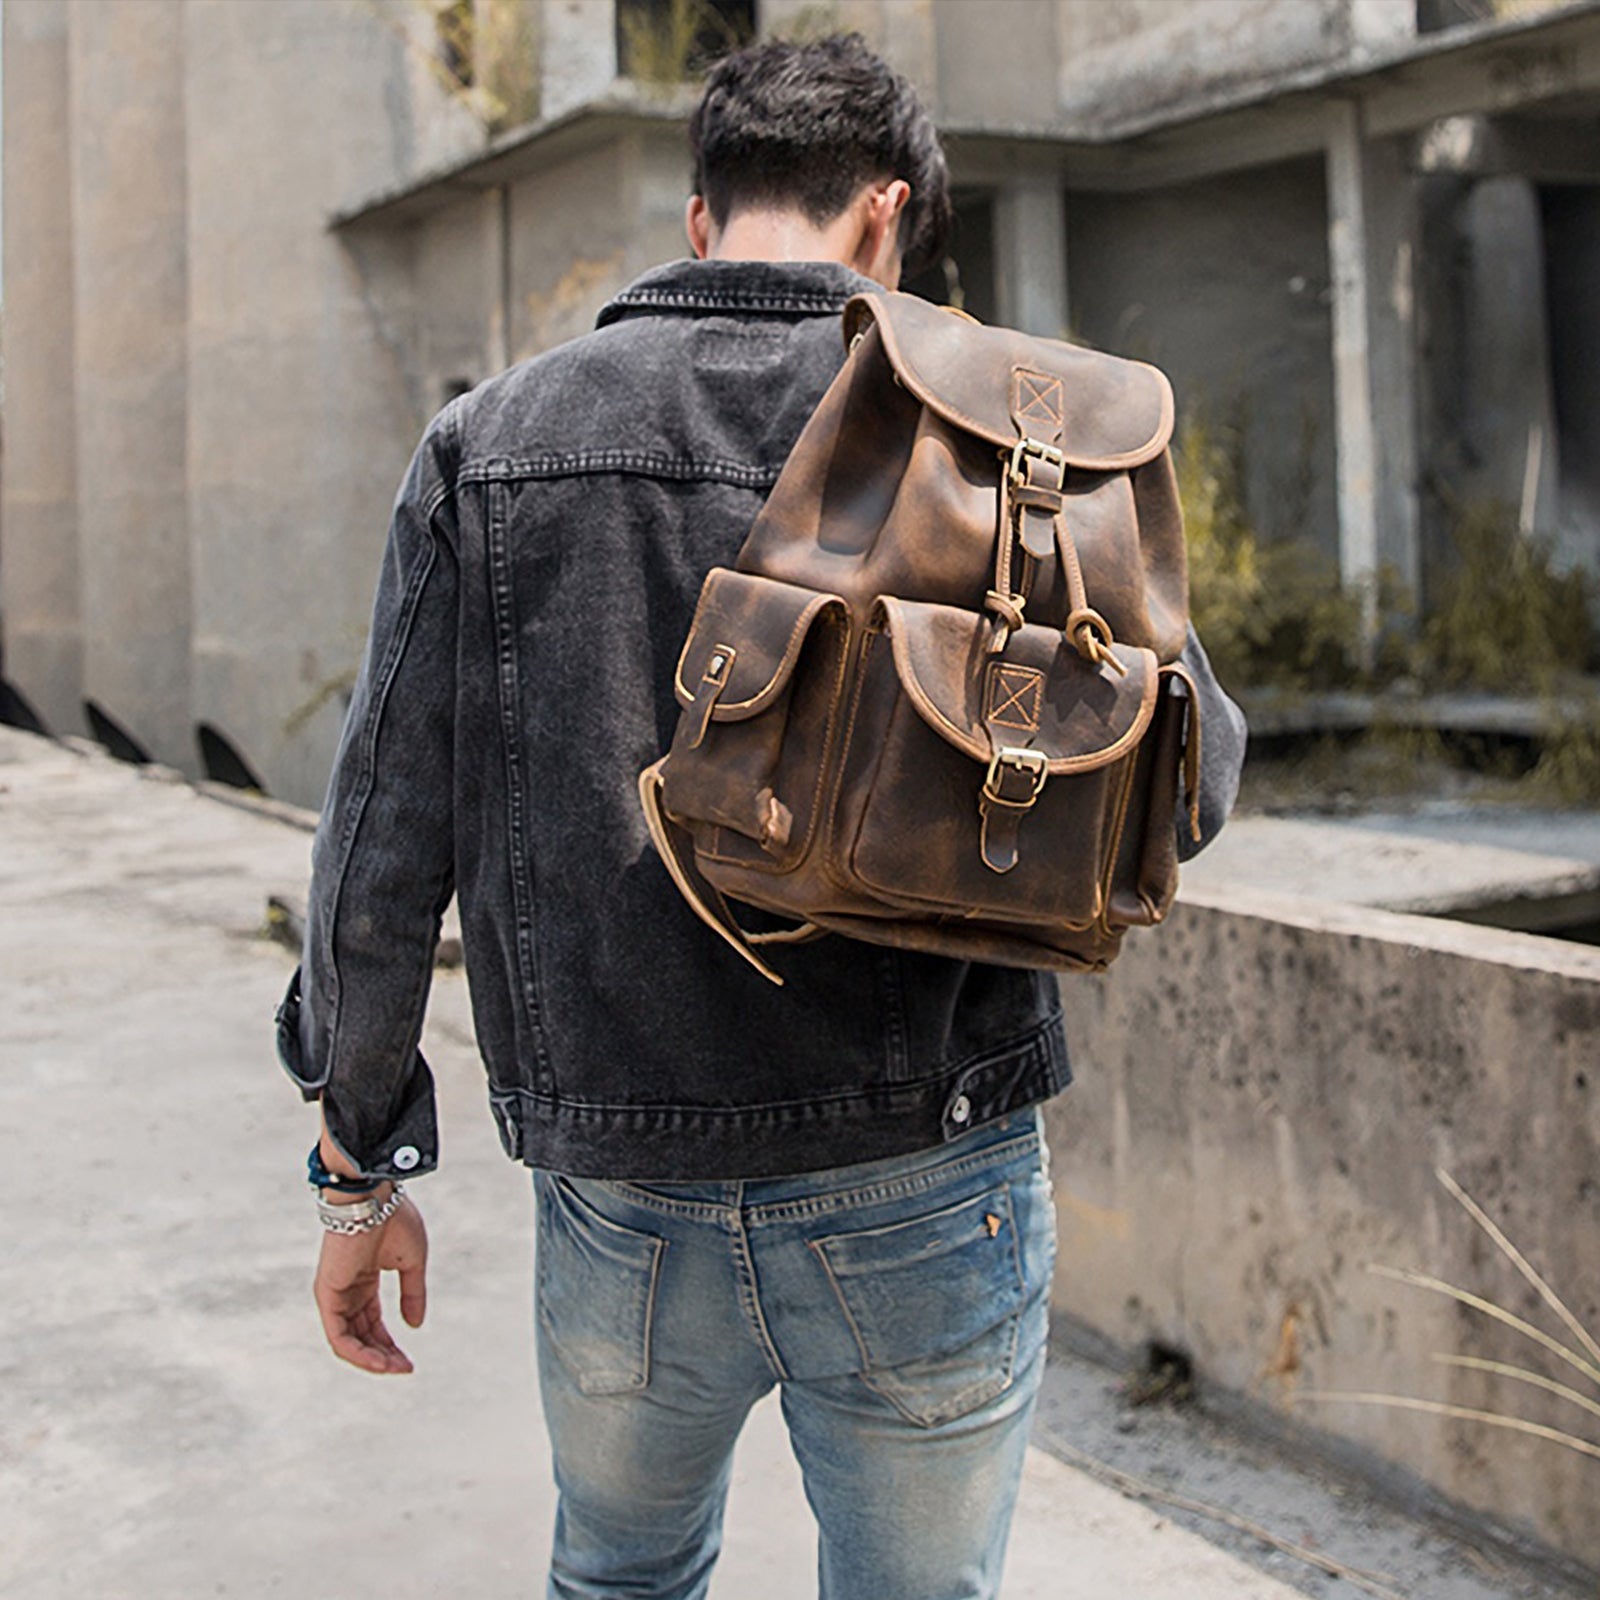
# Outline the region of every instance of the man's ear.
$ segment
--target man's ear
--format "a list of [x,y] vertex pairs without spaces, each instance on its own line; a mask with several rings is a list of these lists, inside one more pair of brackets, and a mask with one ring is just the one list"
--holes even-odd
[[862,196],[862,232],[855,256],[850,264],[859,272],[890,289],[898,288],[902,265],[898,224],[911,195],[910,185],[904,180],[896,178],[886,183],[870,185]]
[[712,228],[712,219],[704,199],[700,194],[693,194],[687,202],[685,217],[686,232],[691,249],[697,258],[704,259],[708,253]]

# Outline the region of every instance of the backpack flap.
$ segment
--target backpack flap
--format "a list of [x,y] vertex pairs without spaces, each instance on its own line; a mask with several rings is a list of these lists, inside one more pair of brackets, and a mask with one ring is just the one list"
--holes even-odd
[[1174,399],[1167,378],[1154,367],[1078,346],[976,323],[907,293],[857,295],[847,304],[844,327],[851,342],[876,325],[885,354],[903,386],[947,423],[1009,452],[1022,437],[1059,451],[1069,465],[1088,471],[1125,471],[1156,459],[1170,442],[1174,420]]
[[[1113,639],[1155,649],[1161,661],[1174,660],[1183,645],[1187,607],[1186,554],[1169,450],[1174,418],[1172,388],[1155,367],[1055,340],[982,325],[905,294],[865,294],[846,306],[845,327],[857,369],[887,368],[900,390],[915,400],[935,433],[953,434],[967,478],[976,479],[984,451],[993,451],[1000,504],[989,590],[999,638],[1022,617],[1058,625],[1075,616],[1072,642],[1095,661]],[[945,599],[951,593],[890,578],[879,591]],[[941,571],[955,555],[926,549],[913,540],[915,561]],[[923,456],[922,480],[932,477],[943,458],[931,450]],[[902,470],[908,485],[916,475],[916,460]]]
[[684,820],[731,828],[778,854],[789,844],[798,800],[786,804],[779,770],[797,668],[814,636],[826,635],[822,649],[840,654],[849,612],[838,596],[720,567],[709,574],[676,669],[674,691],[682,712],[663,774],[663,799],[669,813]]
[[[1047,861],[1061,851],[1098,856],[1088,818],[1074,816],[1075,806],[1060,803],[1063,794],[1093,795],[1095,808],[1112,767],[1133,753],[1151,725],[1159,689],[1159,666],[1151,650],[1113,645],[1117,666],[1086,660],[1057,629],[1028,624],[1012,633],[1002,654],[990,653],[988,619],[962,609],[884,598],[877,617],[889,639],[898,687],[929,729],[969,759],[977,852],[988,873],[1007,874],[1020,863],[1025,824],[1035,812],[1048,822],[1036,846]],[[1096,781],[1070,787],[1070,780],[1084,776]]]

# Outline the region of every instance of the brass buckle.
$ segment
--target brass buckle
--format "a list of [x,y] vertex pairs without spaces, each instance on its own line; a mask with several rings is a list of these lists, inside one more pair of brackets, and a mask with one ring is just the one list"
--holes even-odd
[[[1014,747],[1000,747],[993,755],[989,764],[983,790],[985,797],[996,803],[1025,809],[1033,805],[1044,787],[1048,774],[1048,761],[1043,752],[1033,749]],[[1026,775],[1030,787],[1025,797],[1016,799],[1007,796],[1002,792],[1003,774],[1007,770]]]
[[1064,475],[1066,467],[1066,459],[1063,450],[1025,436],[1018,439],[1011,452],[1009,472],[1009,480],[1013,487],[1026,486],[1028,479],[1023,463],[1029,459],[1036,459],[1059,468]]
[[702,676],[701,684],[720,689],[726,685],[737,651],[733,646],[718,644],[714,649]]

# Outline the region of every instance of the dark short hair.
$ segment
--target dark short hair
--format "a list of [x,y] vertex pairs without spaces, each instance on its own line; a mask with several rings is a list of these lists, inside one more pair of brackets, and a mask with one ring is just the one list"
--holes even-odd
[[713,66],[688,130],[695,164],[694,187],[720,228],[735,208],[745,204],[797,207],[818,227],[840,214],[863,185],[879,179],[904,179],[912,191],[900,222],[900,243],[907,273],[915,273],[943,258],[951,217],[947,165],[935,128],[911,85],[853,33],[802,43],[767,40],[726,56]]

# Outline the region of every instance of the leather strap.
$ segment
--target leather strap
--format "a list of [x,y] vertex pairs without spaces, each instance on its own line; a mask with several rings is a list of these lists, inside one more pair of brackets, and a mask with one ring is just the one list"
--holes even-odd
[[1014,869],[1019,859],[1019,837],[1022,817],[1032,808],[1033,801],[1014,803],[1000,799],[985,787],[980,796],[980,845],[982,858],[986,867],[998,874],[1004,874]]
[[990,733],[996,748],[979,795],[980,827],[980,855],[986,867],[1000,875],[1010,871],[1018,864],[1021,821],[1034,806],[1048,777],[1043,753],[1031,749],[1001,744],[992,725]]
[[722,893],[701,874],[695,862],[692,838],[667,815],[661,799],[663,758],[641,772],[639,783],[640,799],[650,836],[676,887],[698,917],[765,978],[782,987],[784,979],[762,960],[745,931],[738,925]]
[[688,749],[697,749],[703,742],[717,702],[727,685],[733,664],[738,652],[733,646],[719,644],[713,650],[694,693],[692,703],[683,711],[684,735]]
[[1063,508],[1062,487],[1065,475],[1065,462],[1029,457],[1022,462],[1022,477],[1012,485],[1011,504],[1016,509],[1021,543],[1026,553],[1036,561],[1043,561],[1054,553],[1056,546],[1056,527]]
[[1188,823],[1193,840],[1198,844],[1202,837],[1199,813],[1201,762],[1201,736],[1199,692],[1191,674],[1178,662],[1160,668],[1160,675],[1175,677],[1184,684],[1187,692],[1183,760],[1184,787]]

